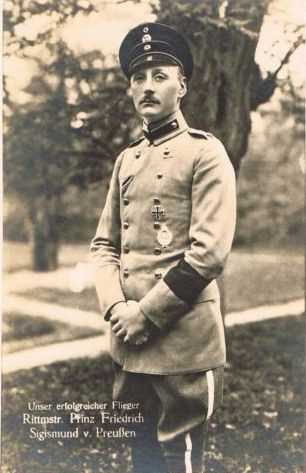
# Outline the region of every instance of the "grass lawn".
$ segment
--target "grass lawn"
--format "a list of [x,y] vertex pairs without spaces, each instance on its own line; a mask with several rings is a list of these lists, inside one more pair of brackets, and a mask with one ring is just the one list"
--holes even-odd
[[229,311],[240,310],[265,304],[274,304],[304,297],[304,256],[285,252],[281,254],[272,253],[268,254],[248,253],[240,251],[234,251],[230,256],[228,263],[225,269],[226,293],[227,308]]
[[46,345],[98,335],[101,331],[86,327],[76,327],[60,322],[51,320],[41,317],[30,317],[26,315],[11,313],[5,313],[2,318],[2,345],[3,353],[8,353],[31,348],[41,345]]
[[[228,365],[226,369],[224,407],[212,420],[206,456],[208,473],[303,473],[303,378],[304,348],[303,344],[304,322],[301,316],[288,318],[228,328]],[[118,439],[97,439],[93,437],[73,439],[48,439],[44,441],[28,438],[29,426],[22,425],[22,413],[27,412],[27,403],[35,401],[46,403],[73,402],[101,402],[110,400],[112,378],[111,365],[106,355],[97,359],[82,359],[58,363],[29,370],[24,370],[3,376],[2,450],[3,473],[131,473],[129,450],[125,444]],[[57,410],[48,413],[58,415]],[[51,425],[48,430],[57,428]]]
[[90,288],[86,288],[80,293],[75,293],[71,291],[67,290],[62,290],[55,288],[51,288],[39,287],[34,289],[28,290],[24,292],[16,292],[15,294],[21,295],[29,298],[45,302],[51,303],[55,303],[62,306],[66,307],[75,308],[86,311],[87,310],[91,312],[100,312],[100,310],[96,292],[94,287]]
[[[11,272],[18,271],[22,269],[31,269],[31,254],[29,245],[25,243],[19,243],[8,241],[3,242],[3,266],[4,272]],[[89,242],[88,245],[83,243],[79,244],[63,244],[60,248],[58,257],[59,265],[62,266],[73,266],[79,262],[87,262],[89,254]]]

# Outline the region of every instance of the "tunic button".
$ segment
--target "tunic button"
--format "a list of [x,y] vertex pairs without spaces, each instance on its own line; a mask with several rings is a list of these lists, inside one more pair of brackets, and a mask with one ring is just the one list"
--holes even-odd
[[129,223],[125,221],[124,223],[123,221],[123,227],[124,229],[128,229],[129,227]]
[[129,275],[129,271],[126,267],[126,269],[124,269],[123,274],[124,278],[127,278]]
[[123,252],[126,254],[130,252],[128,251],[130,251],[128,246],[124,246],[123,248]]
[[154,229],[157,229],[155,230],[160,229],[160,223],[156,222],[154,222]]
[[154,199],[154,204],[158,205],[159,203],[160,205],[160,199],[156,197]]
[[141,151],[137,151],[135,155],[136,160],[137,159],[140,158],[141,153],[139,152]]
[[162,277],[162,273],[158,272],[156,272],[155,275],[155,279],[161,279]]
[[124,198],[123,201],[123,202],[126,207],[129,203],[130,202],[128,198]]
[[160,172],[157,173],[157,178],[160,179],[163,177],[163,174]]
[[154,249],[154,254],[156,255],[160,255],[162,251],[161,252],[161,248],[157,247]]

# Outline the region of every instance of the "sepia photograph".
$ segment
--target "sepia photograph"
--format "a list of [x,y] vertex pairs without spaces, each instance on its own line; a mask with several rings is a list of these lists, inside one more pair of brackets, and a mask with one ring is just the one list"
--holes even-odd
[[305,6],[302,0],[3,0],[3,263],[1,472],[6,473],[304,473],[304,387],[305,357],[304,284]]

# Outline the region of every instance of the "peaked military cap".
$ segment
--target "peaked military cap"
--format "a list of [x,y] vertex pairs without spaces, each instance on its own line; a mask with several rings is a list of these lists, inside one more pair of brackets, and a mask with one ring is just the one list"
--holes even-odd
[[129,78],[136,70],[145,65],[167,64],[172,64],[181,66],[183,73],[189,80],[193,70],[193,60],[189,45],[184,37],[172,28],[166,25],[159,23],[143,23],[133,29],[127,34],[122,43],[119,52],[120,64],[125,75]]

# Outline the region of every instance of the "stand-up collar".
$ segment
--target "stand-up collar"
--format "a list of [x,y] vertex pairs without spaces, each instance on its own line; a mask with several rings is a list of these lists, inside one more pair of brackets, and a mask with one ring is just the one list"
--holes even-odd
[[155,145],[161,144],[163,142],[170,139],[186,130],[188,126],[182,114],[181,110],[178,110],[173,113],[163,118],[157,122],[148,125],[144,123],[143,126],[143,131],[146,138],[149,142]]

